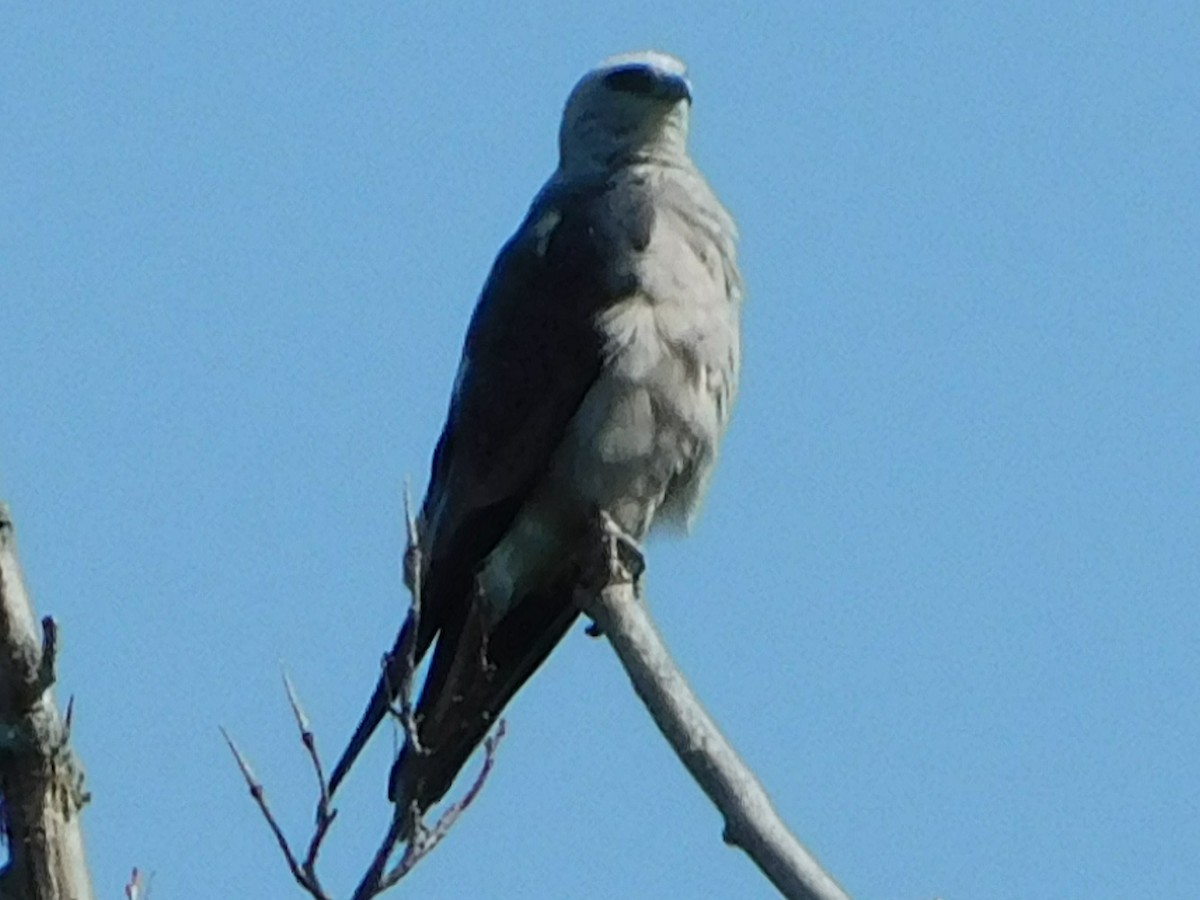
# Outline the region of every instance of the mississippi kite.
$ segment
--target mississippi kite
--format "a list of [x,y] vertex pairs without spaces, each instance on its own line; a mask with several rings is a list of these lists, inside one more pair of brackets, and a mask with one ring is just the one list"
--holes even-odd
[[[403,809],[425,810],[442,797],[504,707],[553,649],[579,613],[573,599],[580,549],[598,512],[604,511],[636,542],[654,526],[689,527],[707,483],[738,384],[742,283],[735,264],[736,226],[686,152],[692,91],[680,60],[652,51],[612,58],[580,79],[567,100],[559,135],[560,164],[495,262],[471,319],[444,429],[434,452],[431,479],[418,520],[422,557],[422,610],[414,646],[417,661],[433,648],[432,660],[414,711],[421,751],[406,745],[393,767],[388,795]],[[394,699],[410,617],[397,640],[376,691],[330,782],[337,786]]]

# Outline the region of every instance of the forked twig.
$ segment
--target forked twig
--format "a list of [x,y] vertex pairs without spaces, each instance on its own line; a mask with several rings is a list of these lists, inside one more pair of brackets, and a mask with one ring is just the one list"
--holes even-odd
[[472,785],[462,798],[444,811],[432,829],[425,830],[419,823],[400,860],[380,882],[380,891],[389,889],[404,877],[445,838],[460,816],[469,808],[481,791],[494,766],[496,749],[506,733],[506,723],[502,718],[498,723],[494,733],[486,738],[484,744],[484,758],[480,771]]
[[265,791],[249,764],[225,728],[221,727],[221,732],[236,761],[252,797],[258,806],[285,857],[288,867],[297,883],[303,888],[316,900],[332,900],[317,881],[310,878],[298,860],[265,798]]
[[[461,814],[469,807],[479,794],[494,765],[496,750],[506,731],[505,720],[500,720],[494,733],[484,741],[485,758],[478,776],[463,798],[446,809],[432,828],[424,826],[415,808],[403,812],[398,809],[367,873],[353,895],[353,900],[367,900],[380,894],[394,886],[400,881],[445,838]],[[395,866],[384,874],[388,860],[405,833],[411,835],[405,846],[405,851]]]
[[[370,900],[396,885],[445,838],[460,816],[475,801],[494,766],[496,750],[506,730],[503,719],[484,743],[484,760],[476,780],[461,799],[447,807],[432,827],[425,826],[419,808],[403,809],[397,808],[366,872],[353,894],[354,900]],[[290,677],[284,671],[283,678],[288,701],[304,747],[315,772],[319,793],[315,825],[303,861],[294,851],[266,799],[264,788],[225,728],[221,730],[253,798],[273,834],[295,881],[315,900],[332,900],[321,884],[316,869],[320,848],[339,812],[332,807],[330,787],[316,744],[315,735]],[[405,579],[412,597],[406,628],[399,648],[398,705],[389,706],[392,714],[400,721],[410,752],[426,753],[419,742],[412,695],[417,639],[421,614],[422,562],[418,528],[407,495],[405,505],[408,542],[405,563]],[[401,844],[405,847],[397,863],[388,870],[388,862]],[[385,660],[385,673],[391,668],[392,660]]]

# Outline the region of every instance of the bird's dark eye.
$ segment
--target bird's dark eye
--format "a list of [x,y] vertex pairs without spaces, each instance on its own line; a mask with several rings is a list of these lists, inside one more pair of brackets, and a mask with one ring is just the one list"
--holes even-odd
[[656,93],[659,79],[655,72],[645,67],[635,66],[615,70],[604,77],[604,82],[607,87],[613,90],[638,95],[651,95]]

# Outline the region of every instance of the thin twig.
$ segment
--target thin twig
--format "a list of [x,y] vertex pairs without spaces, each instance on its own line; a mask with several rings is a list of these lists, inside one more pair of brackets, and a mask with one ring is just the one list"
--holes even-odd
[[296,882],[317,900],[331,900],[315,878],[310,879],[299,862],[265,798],[265,791],[253,772],[248,761],[242,754],[225,728],[221,727],[221,732],[235,759],[252,797],[258,806],[284,855],[289,868]]
[[[477,797],[494,766],[496,750],[506,730],[503,719],[484,743],[485,754],[481,770],[473,785],[461,799],[447,808],[431,829],[422,822],[422,811],[416,804],[405,810],[397,808],[366,872],[353,894],[354,900],[370,900],[396,885],[447,836],[452,827]],[[304,860],[300,861],[267,803],[263,787],[226,730],[221,730],[250,791],[277,842],[296,882],[316,900],[329,900],[315,871],[322,844],[338,812],[331,808],[331,791],[316,744],[315,734],[289,675],[282,673],[288,701],[303,744],[315,772],[319,793],[315,827]],[[419,530],[406,495],[406,521],[408,537],[405,578],[413,598],[402,641],[394,654],[385,660],[385,677],[397,662],[399,708],[389,707],[401,721],[410,752],[426,753],[419,742],[412,697],[417,637],[420,622],[423,561],[421,557]],[[388,870],[388,862],[401,843],[406,847],[397,864]]]
[[484,758],[480,771],[472,785],[463,797],[445,810],[431,830],[418,829],[407,844],[405,853],[397,865],[390,871],[380,884],[381,892],[395,885],[406,875],[446,837],[461,815],[470,807],[481,791],[494,766],[497,747],[506,734],[506,721],[501,719],[492,735],[486,738],[484,744]]
[[124,891],[127,900],[150,900],[154,881],[155,873],[151,872],[147,875],[134,866],[129,880],[126,885]]
[[297,693],[288,673],[284,671],[282,676],[289,703],[301,735],[301,739],[313,765],[318,782],[321,803],[327,806],[329,799],[328,786],[321,761],[315,745],[315,737],[308,718],[300,703]]
[[411,492],[406,482],[404,509],[405,513],[407,540],[405,555],[405,568],[411,600],[408,616],[411,627],[404,630],[400,649],[401,669],[397,692],[400,699],[399,717],[405,734],[406,741],[412,752],[422,756],[426,752],[421,743],[415,718],[413,698],[413,678],[416,665],[416,647],[421,624],[424,562],[419,532],[412,510]]
[[58,625],[52,616],[42,616],[41,622],[42,628],[42,650],[38,668],[37,685],[39,692],[47,690],[55,684],[58,649]]
[[[432,828],[427,828],[420,819],[419,809],[404,811],[397,808],[367,872],[356,889],[352,900],[366,900],[379,895],[393,887],[442,842],[458,819],[477,798],[494,766],[497,747],[507,731],[504,719],[497,722],[496,731],[484,741],[484,758],[480,771],[471,787],[461,799],[446,809]],[[402,856],[395,866],[384,875],[388,860],[405,834],[409,836]]]
[[406,825],[405,819],[397,808],[390,822],[387,830],[367,870],[352,896],[352,900],[368,900],[379,895],[382,891],[381,885],[388,860],[401,840],[401,835]]
[[301,735],[301,740],[311,761],[318,784],[319,797],[315,827],[302,866],[306,875],[313,884],[319,883],[315,868],[318,855],[325,836],[337,815],[337,809],[330,809],[330,794],[322,763],[316,747],[315,737],[308,718],[300,703],[295,687],[286,671],[283,671],[283,679],[289,703]]

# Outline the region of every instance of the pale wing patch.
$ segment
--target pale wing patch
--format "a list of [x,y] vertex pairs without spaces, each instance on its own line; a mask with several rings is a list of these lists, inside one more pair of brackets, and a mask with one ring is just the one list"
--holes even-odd
[[477,576],[477,586],[484,603],[484,611],[492,622],[497,621],[511,609],[514,601],[552,565],[558,560],[561,552],[561,542],[556,523],[545,521],[535,502],[519,514],[506,534],[488,556]]
[[544,257],[547,251],[549,242],[554,231],[562,220],[562,214],[557,209],[550,209],[534,224],[532,230],[536,239],[535,252],[540,257]]

